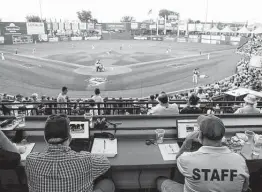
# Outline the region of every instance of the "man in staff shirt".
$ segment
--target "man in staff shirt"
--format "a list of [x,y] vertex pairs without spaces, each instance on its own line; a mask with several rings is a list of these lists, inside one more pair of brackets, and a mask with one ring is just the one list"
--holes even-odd
[[[231,151],[228,147],[222,145],[222,139],[225,134],[225,127],[222,121],[218,117],[211,115],[202,115],[198,117],[197,122],[200,129],[199,130],[188,135],[177,155],[177,166],[180,172],[185,178],[185,183],[184,185],[171,180],[160,177],[157,181],[157,184],[159,191],[164,192],[239,192],[244,192],[248,190],[249,180],[249,172],[244,158],[240,155]],[[190,150],[193,141],[198,141],[203,145],[197,152],[185,152]]]

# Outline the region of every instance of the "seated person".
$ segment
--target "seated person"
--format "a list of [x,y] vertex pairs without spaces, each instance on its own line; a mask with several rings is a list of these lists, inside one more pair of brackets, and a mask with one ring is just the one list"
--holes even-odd
[[183,108],[180,112],[180,114],[201,114],[202,112],[202,110],[198,107],[197,107],[199,100],[199,98],[194,94],[192,94],[189,98],[188,104],[190,104],[187,107]]
[[16,147],[16,145],[11,142],[1,130],[0,131],[0,166],[4,168],[15,168],[20,162],[21,158],[20,154],[24,153],[25,152],[25,148],[23,147]]
[[[177,156],[177,166],[180,172],[185,178],[185,185],[161,177],[157,179],[157,186],[159,191],[166,192],[209,192],[213,191],[228,192],[242,192],[248,190],[249,180],[249,172],[244,158],[240,155],[231,151],[228,147],[222,145],[222,139],[225,134],[225,127],[222,121],[218,117],[211,115],[206,116],[200,115],[197,120],[200,130],[189,134],[183,144]],[[198,141],[203,145],[198,151],[192,152],[185,152],[190,150],[193,141]]]
[[155,115],[172,115],[179,114],[179,110],[177,104],[169,104],[169,100],[167,94],[163,92],[161,92],[157,99],[159,103],[148,112],[148,114]]
[[255,107],[255,106],[257,103],[256,97],[253,95],[250,94],[248,95],[244,98],[245,104],[246,105],[242,108],[240,108],[234,113],[237,114],[256,114],[260,113],[260,110]]
[[45,125],[44,136],[47,143],[47,149],[42,152],[35,152],[28,155],[26,161],[26,170],[29,192],[71,192],[83,191],[88,192],[96,191],[99,192],[114,192],[114,186],[113,182],[107,179],[99,181],[94,187],[95,179],[104,174],[110,167],[110,163],[106,157],[101,155],[95,155],[85,151],[77,152],[73,151],[69,146],[71,140],[69,120],[65,115],[53,115],[48,117]]

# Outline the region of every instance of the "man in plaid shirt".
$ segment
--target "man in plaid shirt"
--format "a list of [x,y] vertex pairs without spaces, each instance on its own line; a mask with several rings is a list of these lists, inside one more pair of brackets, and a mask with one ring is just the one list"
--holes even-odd
[[110,163],[106,157],[92,154],[88,152],[83,151],[79,153],[70,149],[69,145],[71,140],[69,123],[69,119],[65,116],[59,115],[61,116],[52,115],[47,120],[45,126],[45,139],[48,144],[47,148],[43,153],[38,152],[32,153],[27,156],[26,163],[26,171],[28,182],[29,192],[89,192],[93,191],[100,192],[114,192],[115,188],[113,183],[111,180],[107,179],[102,180],[95,185],[93,184],[94,180],[105,173],[110,167]]

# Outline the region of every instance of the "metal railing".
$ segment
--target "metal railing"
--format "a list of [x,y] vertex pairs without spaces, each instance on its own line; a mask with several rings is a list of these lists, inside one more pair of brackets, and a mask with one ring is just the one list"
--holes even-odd
[[[4,102],[0,103],[0,115],[13,115],[23,113],[28,116],[41,115],[46,115],[64,113],[70,115],[82,115],[85,113],[91,113],[95,115],[123,115],[128,114],[132,115],[139,114],[147,114],[148,111],[158,103],[156,102],[151,102],[141,101],[137,102],[132,100],[123,100],[119,101],[110,101],[101,103],[79,102],[58,103],[56,102],[28,102],[20,103],[8,102]],[[200,102],[199,106],[202,110],[203,113],[205,113],[210,109],[217,111],[219,110],[220,113],[233,113],[244,101],[211,101],[209,102]],[[187,102],[183,100],[171,100],[170,102],[171,104],[176,103],[181,111],[187,104]],[[262,108],[262,102],[259,102],[257,108]],[[216,106],[219,105],[219,108]]]

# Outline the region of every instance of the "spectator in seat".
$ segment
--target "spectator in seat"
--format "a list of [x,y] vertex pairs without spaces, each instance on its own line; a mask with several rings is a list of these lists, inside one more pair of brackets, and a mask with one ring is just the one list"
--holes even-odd
[[[174,181],[161,177],[157,179],[157,188],[163,192],[197,192],[209,192],[213,191],[228,192],[243,192],[248,190],[249,180],[249,172],[244,158],[240,155],[231,151],[228,147],[222,145],[222,139],[225,134],[225,127],[222,121],[218,117],[211,115],[206,116],[202,115],[198,117],[197,122],[200,130],[189,134],[183,144],[177,156],[177,166],[180,172],[185,178],[185,184],[180,184]],[[199,141],[203,146],[197,151],[193,152],[189,152],[193,141]]]
[[194,94],[192,94],[189,98],[188,104],[190,104],[186,107],[184,108],[179,112],[182,114],[201,114],[202,112],[202,110],[198,107],[197,106],[199,101],[199,97],[198,97]]
[[245,104],[245,106],[241,108],[240,108],[234,113],[237,114],[256,114],[260,113],[260,110],[255,107],[256,103],[257,105],[257,100],[255,96],[250,94],[249,94],[244,98]]
[[106,157],[101,155],[95,155],[85,151],[77,152],[73,151],[69,146],[71,140],[69,120],[65,115],[52,115],[48,117],[45,126],[44,135],[47,146],[46,150],[42,152],[35,152],[28,155],[26,161],[26,166],[25,168],[27,176],[29,192],[72,192],[82,191],[89,192],[113,192],[115,188],[113,183],[110,179],[101,180],[94,186],[95,179],[104,174],[110,167],[110,163]]
[[172,115],[179,114],[179,110],[177,104],[173,103],[175,104],[169,104],[168,98],[167,94],[163,93],[162,93],[158,96],[158,100],[159,104],[158,104],[149,111],[148,114],[155,115]]
[[155,107],[157,104],[157,102],[154,95],[150,95],[150,97],[148,101],[150,103],[149,106],[148,104],[149,108]]
[[199,88],[198,91],[197,97],[199,97],[200,101],[206,101],[206,94],[204,93],[202,88]]

